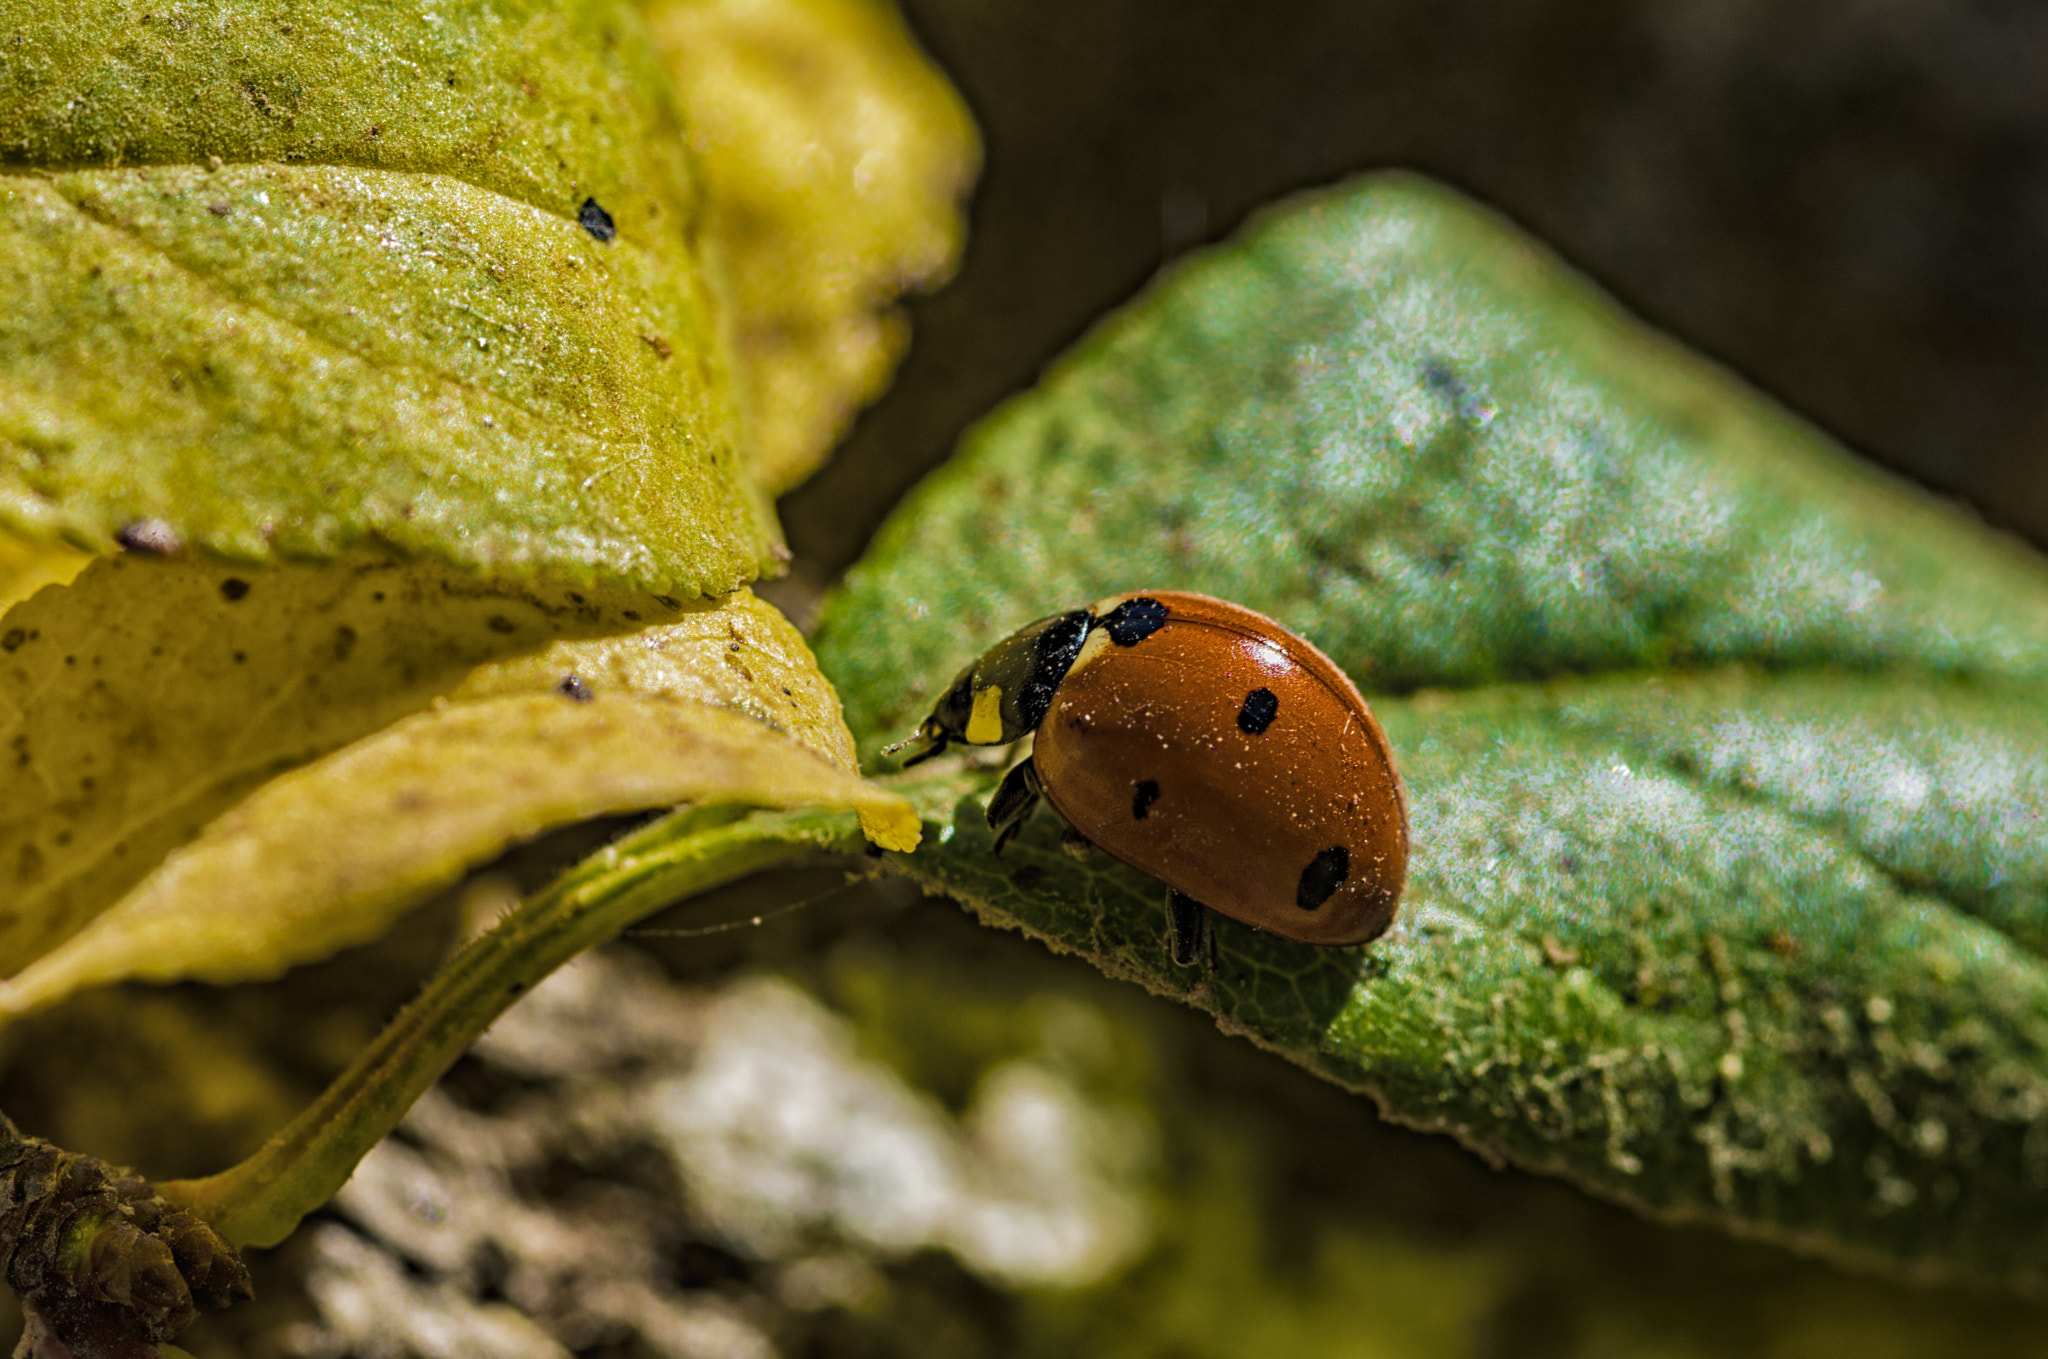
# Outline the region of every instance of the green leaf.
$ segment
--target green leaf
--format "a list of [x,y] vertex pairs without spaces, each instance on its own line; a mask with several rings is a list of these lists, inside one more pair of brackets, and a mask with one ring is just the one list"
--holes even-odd
[[[717,322],[691,241],[697,193],[659,63],[628,0],[465,0],[433,10],[328,0],[279,10],[247,0],[154,13],[109,0],[62,6],[3,0],[0,20],[0,287],[14,300],[0,342],[0,528],[102,550],[135,521],[162,521],[181,542],[247,561],[394,545],[480,568],[720,594],[751,578],[780,551],[770,516],[736,450]],[[601,206],[617,230],[607,241],[578,223],[586,200]]]
[[997,769],[969,756],[905,781],[934,834],[905,871],[1102,968],[1211,1011],[1222,1025],[1375,1099],[1389,1116],[1666,1216],[1702,1218],[1835,1254],[2038,1286],[2048,1275],[2048,717],[2048,573],[2037,558],[1860,464],[1729,377],[1643,329],[1523,235],[1441,188],[1393,175],[1302,200],[1160,282],[988,424],[901,511],[825,613],[816,645],[865,750],[908,732],[936,691],[981,648],[1030,617],[1134,587],[1200,589],[1260,608],[1307,635],[1358,679],[1390,735],[1409,795],[1414,844],[1409,891],[1393,932],[1366,949],[1315,950],[1225,922],[1217,976],[1168,963],[1159,886],[1104,857],[1075,863],[1044,816],[1005,858],[992,858],[981,811]]
[[[553,692],[572,674],[586,693],[716,705],[792,736],[840,770],[853,769],[852,746],[833,695],[797,632],[771,607],[743,591],[720,601],[683,601],[626,590],[490,583],[433,563],[358,562],[259,569],[131,557],[98,559],[68,587],[46,590],[0,617],[0,736],[16,794],[0,802],[0,971],[12,973],[72,938],[203,828],[280,774],[388,729],[444,698],[458,705]],[[389,833],[381,818],[343,807],[307,848],[343,851],[358,838]],[[470,758],[490,766],[516,760],[530,735],[512,723],[501,734],[478,727]],[[180,950],[167,949],[158,966],[184,966]],[[320,955],[307,937],[291,960]]]

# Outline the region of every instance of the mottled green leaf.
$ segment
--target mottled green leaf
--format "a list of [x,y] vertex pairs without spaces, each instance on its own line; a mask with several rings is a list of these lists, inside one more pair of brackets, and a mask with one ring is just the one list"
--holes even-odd
[[[0,331],[0,528],[102,548],[136,521],[162,521],[182,542],[247,560],[393,544],[479,567],[587,580],[604,577],[678,593],[722,593],[749,579],[778,552],[771,519],[736,451],[718,326],[692,242],[698,204],[664,73],[629,0],[463,0],[431,8],[328,0],[281,9],[241,0],[201,7],[0,2],[0,287],[13,300]],[[580,223],[586,201],[607,213],[613,238]]]
[[742,591],[722,601],[684,601],[625,590],[489,582],[440,565],[383,561],[259,569],[129,556],[97,560],[68,587],[45,591],[0,617],[0,746],[8,757],[0,802],[0,974],[13,973],[78,931],[203,827],[274,776],[385,728],[443,696],[466,700],[549,691],[573,674],[593,694],[633,693],[719,705],[788,732],[846,770],[853,752],[833,695],[796,631],[771,607]]
[[1444,189],[1389,176],[1302,201],[1168,277],[969,439],[959,459],[913,496],[827,611],[817,643],[865,751],[908,731],[933,693],[983,645],[1035,614],[1146,585],[1239,598],[1304,632],[1358,678],[1386,727],[1407,784],[1414,840],[1409,893],[1392,933],[1366,949],[1316,950],[1224,922],[1218,974],[1168,964],[1158,886],[1103,857],[1076,863],[1045,816],[1005,858],[991,857],[980,811],[997,769],[965,758],[912,782],[938,841],[902,866],[981,912],[1214,1013],[1221,1024],[1376,1099],[1391,1116],[1664,1215],[1702,1217],[1838,1255],[2039,1285],[2048,1275],[2048,605],[2048,569],[2011,543],[1869,469],[1720,372],[1644,330],[1527,239]]

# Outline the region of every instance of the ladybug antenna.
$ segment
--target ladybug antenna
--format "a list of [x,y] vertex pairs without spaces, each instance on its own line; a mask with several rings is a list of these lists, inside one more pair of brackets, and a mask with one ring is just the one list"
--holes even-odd
[[902,767],[908,769],[945,751],[949,740],[943,732],[933,730],[928,722],[910,737],[885,747],[881,751],[882,756],[893,756],[898,752],[921,742],[926,743],[926,747],[902,761]]

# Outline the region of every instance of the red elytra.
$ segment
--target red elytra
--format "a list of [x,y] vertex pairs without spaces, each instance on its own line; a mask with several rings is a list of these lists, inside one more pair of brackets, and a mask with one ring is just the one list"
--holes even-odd
[[1256,612],[1214,597],[1178,591],[1146,591],[1100,601],[1089,612],[1103,620],[1127,600],[1153,600],[1164,606],[1165,619],[1140,639],[1120,646],[1106,627],[1092,629],[1038,724],[1033,759],[1044,796],[1081,835],[1108,853],[1225,916],[1288,938],[1320,945],[1350,945],[1376,938],[1390,925],[1405,878],[1408,836],[1404,797],[1385,736],[1349,677],[1310,643]]

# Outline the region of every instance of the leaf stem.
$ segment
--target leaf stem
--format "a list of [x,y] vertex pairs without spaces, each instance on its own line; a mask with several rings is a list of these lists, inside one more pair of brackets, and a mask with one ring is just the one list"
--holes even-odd
[[817,847],[855,847],[861,842],[854,813],[835,810],[743,813],[730,807],[683,811],[636,831],[577,865],[456,954],[312,1105],[248,1159],[212,1177],[159,1184],[159,1193],[203,1218],[236,1246],[274,1246],[342,1186],[362,1158],[497,1016],[557,967],[656,910]]

